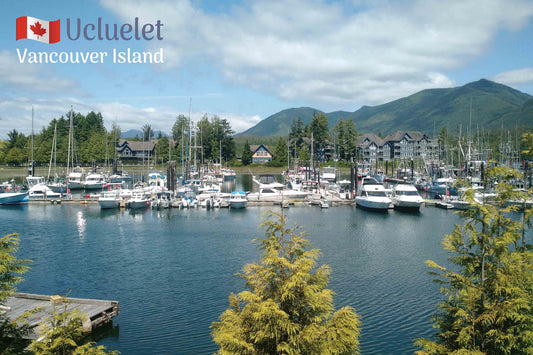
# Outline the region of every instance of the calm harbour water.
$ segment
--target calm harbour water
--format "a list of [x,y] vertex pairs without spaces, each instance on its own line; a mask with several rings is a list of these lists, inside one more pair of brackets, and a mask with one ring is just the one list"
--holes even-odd
[[[0,229],[4,235],[13,232],[21,233],[21,246],[17,257],[33,259],[31,269],[19,287],[19,291],[44,294],[66,294],[75,297],[116,300],[120,302],[120,315],[114,319],[113,328],[102,334],[99,343],[125,354],[212,354],[217,348],[211,339],[209,326],[228,306],[229,293],[243,291],[243,282],[234,276],[247,263],[258,261],[260,253],[251,239],[264,236],[264,230],[257,228],[264,218],[261,214],[270,208],[251,207],[245,210],[222,210],[101,211],[98,205],[45,205],[14,207],[3,206],[0,210]],[[333,207],[323,211],[317,207],[292,207],[285,210],[291,224],[296,223],[309,233],[308,239],[323,252],[318,264],[330,264],[332,271],[329,287],[336,292],[335,307],[353,306],[362,319],[361,348],[363,354],[413,354],[413,338],[432,336],[433,331],[429,319],[441,297],[424,263],[428,258],[445,265],[447,256],[440,243],[444,234],[451,232],[455,223],[462,223],[454,212],[427,207],[417,214],[394,212],[379,214],[348,207]]]

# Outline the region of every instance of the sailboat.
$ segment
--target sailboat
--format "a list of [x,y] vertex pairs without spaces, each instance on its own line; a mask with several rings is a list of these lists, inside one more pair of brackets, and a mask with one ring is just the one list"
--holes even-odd
[[[72,106],[71,108],[70,115],[69,132],[67,154],[67,190],[84,189],[83,181],[84,177],[84,173],[83,169],[78,167],[74,168],[73,160],[74,152],[74,142],[73,129],[72,110]],[[72,171],[70,169],[72,159]]]
[[[54,129],[54,133],[51,152],[49,167],[47,179],[48,183],[47,185],[53,192],[60,193],[66,191],[66,185],[63,181],[59,181],[56,169],[57,153],[56,142],[57,144],[57,124],[55,124]],[[50,179],[52,165],[53,160],[54,172],[54,177],[52,182]]]

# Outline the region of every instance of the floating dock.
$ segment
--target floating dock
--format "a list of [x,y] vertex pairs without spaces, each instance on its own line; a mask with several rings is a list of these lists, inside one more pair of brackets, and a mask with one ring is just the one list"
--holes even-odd
[[119,315],[119,301],[113,301],[75,298],[56,296],[51,296],[23,293],[15,293],[13,296],[8,298],[5,305],[2,307],[8,319],[14,319],[33,309],[40,308],[40,311],[31,315],[27,320],[33,330],[26,338],[33,340],[38,339],[41,335],[43,327],[43,322],[55,312],[61,313],[78,309],[89,318],[83,324],[84,331],[88,333],[100,325],[110,322],[114,316]]

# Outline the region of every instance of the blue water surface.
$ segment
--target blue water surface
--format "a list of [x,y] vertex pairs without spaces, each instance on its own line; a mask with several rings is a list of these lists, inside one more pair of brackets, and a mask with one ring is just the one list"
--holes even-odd
[[[229,293],[243,291],[244,283],[233,274],[242,271],[244,264],[259,261],[260,254],[252,239],[264,236],[264,230],[258,228],[268,207],[250,207],[245,210],[190,210],[102,211],[98,205],[42,205],[0,208],[0,230],[4,235],[13,232],[21,234],[19,257],[32,259],[31,269],[19,287],[19,291],[43,294],[67,294],[74,297],[115,300],[120,301],[120,315],[114,319],[113,326],[99,332],[99,343],[125,354],[211,354],[218,349],[212,341],[209,327],[228,306]],[[332,271],[329,287],[336,292],[335,306],[353,306],[362,319],[361,348],[362,354],[413,354],[413,339],[420,337],[430,337],[433,332],[429,318],[441,298],[437,285],[433,284],[424,261],[430,259],[445,265],[447,255],[440,244],[444,234],[451,232],[455,223],[461,223],[460,218],[454,212],[427,207],[415,214],[390,211],[384,214],[359,210],[349,206],[321,209],[317,207],[293,207],[285,210],[291,224],[296,223],[309,233],[308,239],[323,252],[318,264],[330,264]]]

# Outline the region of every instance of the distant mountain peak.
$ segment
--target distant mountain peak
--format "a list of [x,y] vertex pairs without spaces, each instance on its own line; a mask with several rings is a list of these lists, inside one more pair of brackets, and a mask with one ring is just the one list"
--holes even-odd
[[[447,127],[452,132],[459,129],[469,115],[470,102],[472,102],[473,123],[478,124],[485,129],[494,129],[501,128],[502,122],[528,126],[532,126],[533,114],[531,107],[533,97],[507,86],[484,78],[459,87],[423,90],[415,94],[380,105],[374,106],[363,105],[355,112],[338,111],[326,113],[331,129],[340,118],[347,119],[352,118],[359,133],[377,133],[390,134],[400,130],[408,131],[412,130],[430,133],[443,127]],[[293,121],[300,117],[305,124],[309,124],[314,113],[322,113],[322,111],[309,107],[300,107],[283,110],[266,118],[253,127],[238,135],[269,136],[286,136]]]

